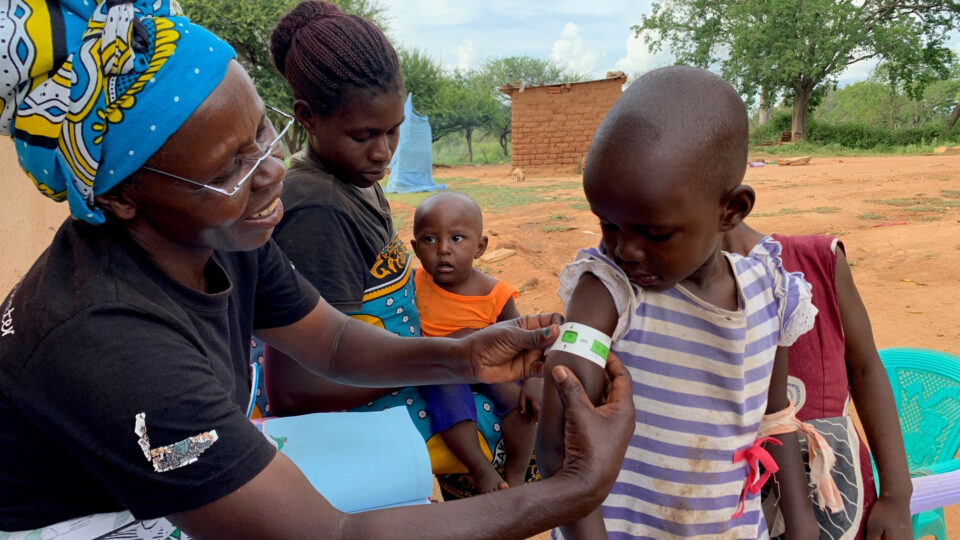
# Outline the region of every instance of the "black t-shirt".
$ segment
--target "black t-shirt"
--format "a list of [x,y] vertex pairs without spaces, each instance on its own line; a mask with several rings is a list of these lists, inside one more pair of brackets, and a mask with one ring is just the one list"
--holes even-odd
[[284,217],[274,231],[274,239],[301,272],[320,292],[327,302],[341,311],[349,313],[360,310],[370,274],[379,254],[394,235],[389,205],[379,185],[375,183],[373,190],[374,197],[367,197],[360,189],[337,178],[326,171],[305,151],[294,156],[286,175],[283,195]]
[[276,451],[244,416],[250,393],[249,351],[252,329],[284,326],[300,320],[318,303],[318,294],[294,269],[272,240],[256,251],[232,253],[215,252],[205,274],[213,295],[186,288],[160,271],[122,229],[110,225],[94,226],[67,219],[50,246],[3,303],[0,340],[0,530],[32,529],[86,514],[129,509],[136,518],[147,519],[196,508],[230,494],[263,470]]

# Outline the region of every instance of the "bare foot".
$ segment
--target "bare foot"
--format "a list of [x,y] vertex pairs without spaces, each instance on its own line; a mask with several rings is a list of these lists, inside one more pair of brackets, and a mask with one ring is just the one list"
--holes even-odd
[[487,463],[486,466],[482,466],[470,471],[471,476],[475,483],[480,494],[488,493],[509,488],[508,483],[501,477],[492,464]]

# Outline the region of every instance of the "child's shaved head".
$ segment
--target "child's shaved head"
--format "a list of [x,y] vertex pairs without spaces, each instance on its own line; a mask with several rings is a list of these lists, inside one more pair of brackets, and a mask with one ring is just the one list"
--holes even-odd
[[445,207],[450,207],[454,206],[470,218],[469,222],[475,226],[475,230],[479,235],[482,231],[483,225],[482,211],[478,204],[472,198],[465,194],[451,191],[444,191],[430,196],[420,203],[415,210],[413,228],[414,235],[416,235],[423,218],[441,205]]
[[[601,124],[593,140],[585,166],[584,182],[604,181],[606,175],[590,174],[591,170],[613,166],[621,170],[636,170],[641,161],[670,160],[679,169],[699,169],[707,174],[689,176],[686,188],[702,189],[710,185],[721,193],[741,182],[745,173],[748,147],[748,121],[745,107],[739,95],[730,84],[710,72],[693,67],[673,66],[649,72],[632,83],[614,105]],[[691,167],[697,161],[701,166]]]

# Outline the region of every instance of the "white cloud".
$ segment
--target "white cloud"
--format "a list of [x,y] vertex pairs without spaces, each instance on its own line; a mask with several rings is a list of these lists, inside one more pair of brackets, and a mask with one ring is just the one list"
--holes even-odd
[[457,69],[460,71],[467,71],[475,67],[478,57],[478,51],[473,41],[468,39],[469,40],[463,40],[456,50],[457,62]]
[[626,42],[626,56],[618,60],[613,69],[622,71],[631,76],[642,74],[652,69],[673,64],[673,59],[672,55],[663,51],[656,53],[650,52],[644,38],[646,31],[642,36],[637,36],[631,31],[628,36]]
[[572,71],[580,73],[589,72],[594,72],[601,55],[595,52],[585,50],[581,28],[572,22],[568,22],[564,27],[560,39],[553,43],[551,59]]

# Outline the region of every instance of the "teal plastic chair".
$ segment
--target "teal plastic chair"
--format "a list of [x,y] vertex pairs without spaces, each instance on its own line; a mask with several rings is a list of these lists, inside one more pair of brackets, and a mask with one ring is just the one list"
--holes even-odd
[[[960,459],[956,458],[960,444],[960,356],[933,350],[917,348],[890,348],[879,351],[895,398],[911,476],[922,477],[960,471]],[[942,507],[913,514],[913,529],[915,539],[933,535],[937,540],[947,540],[946,526]],[[914,499],[918,495],[915,488]]]

